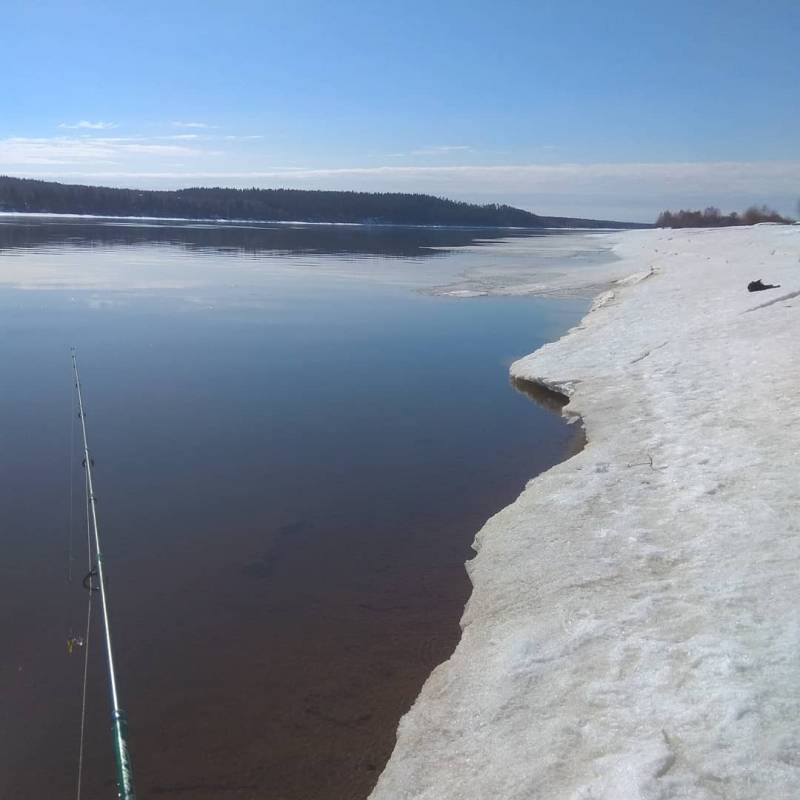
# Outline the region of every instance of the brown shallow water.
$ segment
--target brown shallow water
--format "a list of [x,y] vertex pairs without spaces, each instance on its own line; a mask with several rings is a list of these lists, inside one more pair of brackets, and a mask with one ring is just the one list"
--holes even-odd
[[[337,236],[335,250],[306,265],[309,239],[298,230],[293,251],[282,228],[277,251],[249,230],[244,251],[230,251],[236,235],[225,231],[224,252],[207,231],[109,236],[90,227],[63,232],[14,231],[0,262],[51,274],[58,262],[67,265],[64,282],[78,274],[161,274],[162,265],[226,278],[224,282],[198,288],[65,288],[0,290],[0,355],[5,366],[0,493],[4,547],[0,617],[7,645],[0,666],[0,796],[22,800],[73,795],[77,751],[81,659],[65,655],[65,637],[85,611],[79,542],[73,585],[65,582],[70,411],[69,344],[79,346],[108,570],[122,700],[129,714],[139,797],[339,799],[365,798],[393,748],[396,726],[431,670],[452,652],[469,586],[464,567],[474,535],[487,517],[514,499],[529,477],[559,461],[570,449],[576,433],[558,418],[558,403],[546,409],[515,389],[506,378],[508,361],[557,336],[578,318],[586,304],[502,297],[467,302],[419,295],[397,275],[459,264],[459,250],[423,254],[411,231],[398,243]],[[106,689],[101,652],[92,649],[84,797],[114,797]],[[323,270],[314,283],[281,272],[286,261],[292,270]],[[381,284],[360,280],[371,270],[391,277]],[[446,248],[466,242],[431,241],[426,231],[423,244]]]

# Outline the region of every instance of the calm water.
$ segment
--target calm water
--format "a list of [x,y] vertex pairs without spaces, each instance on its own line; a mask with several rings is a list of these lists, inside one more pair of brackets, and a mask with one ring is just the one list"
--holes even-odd
[[[78,348],[110,589],[122,702],[128,710],[139,793],[142,798],[365,798],[393,746],[395,726],[431,669],[451,653],[469,587],[463,568],[472,538],[485,519],[513,499],[530,477],[564,457],[574,431],[511,386],[506,373],[511,360],[558,336],[584,312],[587,301],[520,298],[455,299],[428,295],[423,289],[449,282],[473,266],[504,268],[505,241],[492,232],[343,227],[178,225],[0,218],[0,447],[0,523],[3,533],[0,682],[0,797],[22,800],[72,796],[78,747],[82,654],[65,652],[69,628],[80,629],[85,608],[80,458],[75,450],[74,581],[68,584],[70,441],[74,431],[69,346]],[[105,675],[100,650],[92,648],[84,796],[114,797]],[[539,236],[509,242],[513,258],[535,257]]]

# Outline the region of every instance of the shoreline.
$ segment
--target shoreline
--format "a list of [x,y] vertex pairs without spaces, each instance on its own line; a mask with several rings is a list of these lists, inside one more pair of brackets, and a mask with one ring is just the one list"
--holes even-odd
[[7,218],[19,218],[81,220],[85,219],[94,221],[115,220],[137,222],[180,222],[243,226],[254,225],[298,225],[321,226],[386,228],[479,230],[538,231],[553,231],[605,233],[624,230],[628,228],[578,227],[550,227],[546,226],[534,227],[522,227],[516,226],[416,224],[380,222],[351,222],[292,220],[260,220],[250,219],[138,216],[101,215],[70,213],[0,211],[0,220]]
[[[413,707],[400,723],[396,748],[371,797],[378,800],[480,797],[615,800],[622,798],[794,798],[800,790],[800,739],[796,733],[800,616],[793,606],[800,589],[800,536],[793,518],[800,496],[793,464],[800,442],[800,412],[795,402],[800,376],[792,355],[798,334],[800,230],[791,226],[756,226],[748,228],[635,231],[615,235],[619,266],[631,276],[598,297],[584,320],[561,339],[512,364],[511,374],[570,397],[567,414],[582,418],[589,439],[583,451],[532,480],[517,500],[490,519],[475,539],[476,557],[466,565],[474,589],[461,621],[462,637],[453,655],[432,673]],[[783,288],[749,295],[746,283],[760,277]]]

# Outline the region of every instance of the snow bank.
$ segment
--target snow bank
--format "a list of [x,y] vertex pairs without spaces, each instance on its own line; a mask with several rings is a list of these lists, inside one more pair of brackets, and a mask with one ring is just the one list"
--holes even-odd
[[[758,226],[723,230],[639,231],[615,235],[616,252],[634,276],[603,296],[578,329],[511,366],[515,376],[541,382],[571,396],[566,412],[583,417],[589,441],[583,452],[532,481],[516,502],[490,519],[476,539],[477,557],[467,566],[475,588],[462,620],[463,636],[452,658],[434,671],[413,708],[401,721],[396,749],[373,794],[374,800],[426,799],[659,800],[668,798],[788,800],[800,797],[800,483],[797,454],[800,450],[800,227]],[[783,288],[749,295],[746,283],[758,278]]]

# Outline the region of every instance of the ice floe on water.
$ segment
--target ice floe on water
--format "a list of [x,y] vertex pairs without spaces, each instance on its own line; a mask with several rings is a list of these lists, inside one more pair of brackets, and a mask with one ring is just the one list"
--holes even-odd
[[471,297],[509,295],[532,295],[569,296],[595,294],[622,275],[619,260],[612,251],[612,241],[607,234],[581,232],[552,232],[548,235],[505,239],[481,243],[473,247],[460,248],[462,254],[473,252],[480,255],[480,259],[455,279],[427,290],[430,294],[457,297]]
[[[614,284],[569,335],[512,365],[512,375],[564,392],[571,398],[565,412],[582,416],[589,442],[582,452],[532,481],[517,501],[490,519],[476,539],[477,557],[467,566],[474,588],[462,620],[463,635],[454,655],[432,673],[413,708],[400,723],[396,749],[373,794],[373,800],[495,798],[558,800],[664,800],[668,798],[788,800],[800,797],[800,475],[797,470],[800,447],[800,226],[758,226],[721,230],[640,231],[609,235],[624,273],[634,277]],[[781,288],[750,294],[746,285],[758,277]]]

